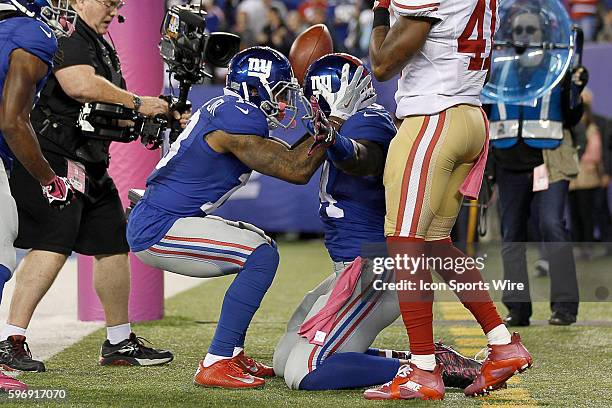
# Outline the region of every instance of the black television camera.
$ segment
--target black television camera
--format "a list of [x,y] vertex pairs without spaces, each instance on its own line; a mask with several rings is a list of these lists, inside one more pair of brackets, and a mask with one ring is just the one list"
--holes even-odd
[[87,137],[124,143],[132,142],[140,137],[143,144],[147,149],[152,150],[159,148],[163,143],[163,133],[168,126],[168,122],[163,116],[149,117],[145,117],[140,115],[132,109],[119,104],[95,102],[93,103],[86,103],[81,110],[78,121],[78,125]]
[[[160,45],[160,53],[168,67],[168,71],[180,84],[180,90],[178,99],[173,101],[171,110],[183,112],[189,109],[190,105],[187,99],[191,85],[201,83],[205,78],[213,76],[205,70],[205,65],[209,63],[217,67],[226,67],[233,56],[239,51],[240,43],[240,37],[234,34],[222,32],[206,33],[206,13],[200,5],[183,5],[173,7],[167,11],[161,29],[162,38]],[[172,127],[170,138],[171,143],[175,140],[180,132],[180,127],[176,122]]]
[[[178,99],[171,96],[162,96],[170,105],[170,111],[185,112],[191,108],[187,99],[191,86],[213,76],[205,70],[205,65],[209,63],[218,67],[225,67],[239,50],[240,38],[234,34],[220,32],[206,33],[206,12],[198,5],[173,6],[167,11],[162,24],[161,33],[160,54],[168,66],[168,71],[180,84],[180,93]],[[159,148],[163,143],[163,135],[169,123],[165,117],[145,118],[133,110],[122,105],[97,102],[86,104],[81,111],[78,123],[84,133],[89,137],[126,143],[134,141],[140,136],[143,144],[149,149]],[[171,121],[170,142],[174,142],[181,132],[180,123]]]

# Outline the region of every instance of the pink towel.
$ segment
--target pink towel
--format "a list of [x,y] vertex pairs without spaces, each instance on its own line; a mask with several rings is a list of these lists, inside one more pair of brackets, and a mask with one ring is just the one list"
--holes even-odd
[[481,188],[487,161],[489,146],[489,122],[483,110],[483,116],[485,120],[486,128],[485,142],[482,150],[477,159],[475,164],[460,187],[459,191],[466,197],[470,199],[477,200]]
[[342,272],[334,287],[334,288],[324,307],[317,313],[301,325],[299,331],[299,335],[308,339],[311,344],[323,345],[328,334],[332,328],[336,315],[352,295],[361,274],[362,258],[358,257]]

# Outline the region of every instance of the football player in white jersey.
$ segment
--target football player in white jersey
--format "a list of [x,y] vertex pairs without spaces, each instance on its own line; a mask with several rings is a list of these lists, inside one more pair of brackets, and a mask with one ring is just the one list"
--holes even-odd
[[[478,195],[487,155],[487,118],[482,110],[479,97],[489,71],[493,35],[497,25],[497,0],[381,0],[374,3],[373,30],[369,50],[373,73],[378,80],[386,81],[401,73],[396,94],[397,109],[396,115],[401,125],[389,148],[384,174],[386,207],[385,234],[390,255],[437,257],[458,259],[466,256],[452,245],[450,234],[464,196],[473,197]],[[410,341],[411,363],[400,368],[395,378],[388,383],[365,392],[365,397],[372,399],[443,399],[444,385],[435,361],[432,322],[433,293],[430,289],[398,292],[400,308]],[[521,343],[518,334],[511,335],[503,323],[487,291],[482,289],[457,293],[464,306],[471,311],[487,336],[489,353],[476,380],[465,389],[465,394],[475,396],[496,389],[516,372],[525,370],[532,365],[532,357]],[[454,280],[482,288],[480,271],[475,267],[462,273],[446,267],[436,271],[447,281]],[[399,270],[395,279],[419,282],[431,282],[431,272],[426,268],[418,268],[403,275]],[[397,19],[391,27],[389,8]]]

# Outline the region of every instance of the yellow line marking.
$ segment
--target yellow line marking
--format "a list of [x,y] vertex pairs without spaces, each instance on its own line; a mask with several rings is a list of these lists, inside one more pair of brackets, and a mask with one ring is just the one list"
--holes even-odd
[[477,354],[480,352],[483,347],[479,346],[480,347],[456,347],[457,351],[466,356],[472,358]]
[[[536,407],[538,406],[537,402],[531,397],[526,389],[522,388],[508,388],[510,389],[500,390],[493,393],[483,402],[482,407],[488,408],[493,407],[507,407],[511,406],[522,407]],[[503,402],[508,401],[520,403],[520,405],[515,404],[511,405],[508,405]]]
[[482,338],[478,337],[479,338],[473,337],[460,337],[455,339],[454,343],[459,347],[464,347],[468,346],[473,347],[477,347],[481,348],[485,346],[483,342]]
[[464,308],[460,303],[456,302],[451,303],[449,302],[441,302],[437,310],[441,313],[445,320],[471,320],[472,317],[468,310]]
[[514,384],[519,384],[520,382],[520,380],[518,376],[515,376],[506,382],[511,385]]
[[447,312],[442,314],[444,315],[444,320],[457,321],[465,320],[469,320],[471,316],[470,314],[461,312]]
[[[519,408],[528,407],[538,407],[538,403],[529,393],[527,389],[521,386],[521,382],[518,376],[513,376],[507,383],[511,388],[496,391],[482,401],[481,407],[485,408],[498,407],[502,407],[506,408],[513,407]],[[449,331],[454,341],[454,345],[459,352],[467,356],[473,356],[481,350],[486,344],[486,338],[479,327],[467,327],[463,326],[449,328]],[[441,302],[436,304],[436,310],[444,320],[472,320],[471,314],[458,302]]]
[[[485,337],[480,327],[451,327],[449,330],[452,336],[457,337],[480,337],[482,340]],[[486,343],[486,340],[483,341]]]

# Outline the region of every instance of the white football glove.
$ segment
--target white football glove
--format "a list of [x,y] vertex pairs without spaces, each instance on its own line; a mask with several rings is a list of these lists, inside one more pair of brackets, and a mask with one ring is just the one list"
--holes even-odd
[[348,80],[350,67],[349,64],[345,64],[342,69],[341,82],[341,86],[338,92],[332,93],[325,90],[321,91],[321,95],[329,105],[331,109],[330,116],[334,116],[344,120],[346,120],[358,110],[374,102],[376,98],[376,95],[369,86],[371,83],[371,76],[367,75],[366,77],[362,78],[364,67],[359,65],[351,81]]

